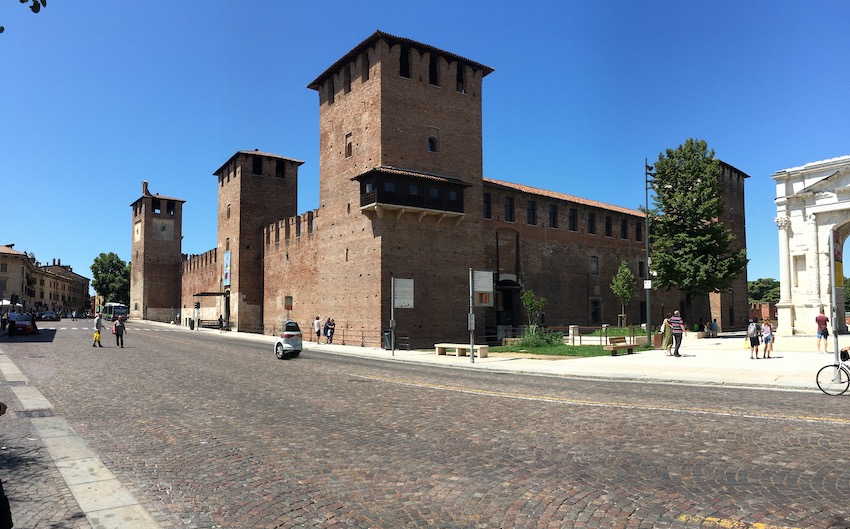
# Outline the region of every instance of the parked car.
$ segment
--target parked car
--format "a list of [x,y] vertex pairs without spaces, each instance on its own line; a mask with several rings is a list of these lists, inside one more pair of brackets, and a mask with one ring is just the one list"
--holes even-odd
[[16,327],[15,332],[17,334],[26,334],[34,332],[33,322],[29,313],[12,313],[10,316],[10,326],[13,320]]
[[61,319],[60,318],[59,314],[51,310],[48,310],[43,313],[42,318],[43,320],[54,321],[58,321]]
[[275,355],[279,359],[293,358],[299,356],[302,349],[302,333],[297,322],[290,320],[285,320],[283,331],[277,339],[274,347]]

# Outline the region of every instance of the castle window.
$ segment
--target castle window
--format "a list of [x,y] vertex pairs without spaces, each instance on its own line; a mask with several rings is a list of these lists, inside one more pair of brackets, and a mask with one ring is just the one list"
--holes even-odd
[[345,136],[345,157],[347,158],[352,156],[353,149],[352,138],[352,133],[347,133]]
[[350,65],[346,65],[343,69],[343,89],[346,94],[351,91],[351,70]]
[[277,159],[275,166],[275,176],[278,178],[285,178],[285,165],[286,165],[284,160]]
[[514,208],[514,198],[510,196],[506,196],[504,200],[504,220],[508,222],[513,222],[515,217]]
[[552,228],[558,228],[558,208],[557,204],[549,204],[549,226]]
[[532,225],[537,225],[537,213],[536,202],[529,200],[527,204],[527,224]]
[[596,234],[596,224],[595,213],[591,211],[592,212],[588,212],[587,221],[587,233],[592,234]]
[[231,205],[229,204],[227,204],[226,209],[226,218],[229,219],[231,218]]
[[403,45],[401,48],[400,61],[400,76],[406,78],[411,78],[411,47]]
[[643,278],[647,277],[645,273],[646,272],[645,268],[645,264],[643,261],[639,261],[638,264],[638,276],[639,278]]
[[487,219],[491,219],[492,215],[491,194],[489,193],[484,193],[483,198],[483,217]]
[[599,275],[599,260],[598,256],[590,256],[590,271],[591,275]]
[[332,77],[331,76],[328,80],[328,92],[327,96],[328,104],[333,104],[335,100],[335,89],[334,82]]
[[457,63],[457,67],[456,80],[457,91],[461,93],[465,93],[466,89],[464,69],[464,65],[460,63]]
[[364,82],[368,80],[369,78],[370,63],[369,58],[368,51],[363,53],[361,67],[362,65],[361,75],[361,80]]
[[440,197],[440,190],[437,188],[432,188],[434,187],[430,188],[429,189],[429,197],[432,199],[439,199]]
[[168,215],[173,216],[175,215],[176,209],[176,205],[175,201],[173,201],[169,200],[168,202],[167,200],[167,209]]
[[384,182],[383,183],[383,190],[386,192],[391,193],[395,193],[396,191],[396,186],[395,182],[386,181]]
[[262,175],[262,165],[263,159],[259,156],[253,156],[252,165],[252,174],[257,175]]
[[415,196],[419,196],[419,186],[415,184],[410,184],[408,188],[408,194]]
[[643,224],[641,221],[637,221],[635,227],[635,240],[639,242],[643,240]]
[[225,251],[229,251],[230,249],[230,237],[226,238],[225,247]]
[[449,190],[448,193],[448,199],[446,199],[450,202],[457,202],[458,200],[458,192],[454,190]]
[[577,211],[576,208],[570,208],[568,215],[568,229],[571,231],[577,231],[578,229]]
[[612,237],[613,228],[612,225],[612,217],[610,216],[606,216],[605,221],[605,236],[610,237]]
[[621,219],[620,233],[621,239],[628,239],[628,223],[627,219],[623,218],[624,219]]
[[433,54],[430,55],[429,68],[429,84],[436,86],[440,86],[439,73],[439,57]]
[[161,212],[161,203],[159,199],[153,199],[152,201],[152,205],[153,213],[156,214],[160,214]]
[[431,152],[436,152],[438,151],[437,140],[435,137],[429,137],[428,140],[428,151]]

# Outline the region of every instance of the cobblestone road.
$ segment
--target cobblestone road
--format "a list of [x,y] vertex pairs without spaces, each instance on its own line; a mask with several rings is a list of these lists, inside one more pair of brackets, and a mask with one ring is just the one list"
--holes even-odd
[[[847,528],[850,475],[846,448],[850,419],[845,400],[812,393],[585,381],[562,378],[519,376],[376,362],[307,351],[298,360],[276,361],[270,347],[215,333],[170,332],[130,323],[126,348],[91,349],[87,329],[42,330],[41,341],[26,338],[0,347],[41,392],[162,527],[208,528],[358,527],[367,528],[645,528],[658,527]],[[16,415],[9,383],[2,384],[0,397],[12,405],[10,417],[0,419],[1,474],[21,528],[89,528],[28,424],[28,418]]]

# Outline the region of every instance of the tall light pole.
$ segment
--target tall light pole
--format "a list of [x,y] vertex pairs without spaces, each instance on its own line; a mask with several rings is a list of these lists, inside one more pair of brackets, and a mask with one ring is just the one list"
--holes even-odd
[[649,199],[649,191],[655,175],[653,171],[655,167],[648,165],[648,159],[645,158],[645,190],[646,194],[645,221],[646,264],[645,269],[645,274],[644,287],[646,295],[647,335],[647,345],[651,344],[652,333],[651,332],[651,309],[650,296],[652,288],[652,281],[650,269],[650,231],[649,224],[650,220]]

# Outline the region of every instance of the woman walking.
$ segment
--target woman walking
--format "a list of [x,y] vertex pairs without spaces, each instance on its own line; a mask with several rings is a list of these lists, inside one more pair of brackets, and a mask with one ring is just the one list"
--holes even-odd
[[762,324],[762,341],[764,345],[764,358],[771,358],[771,354],[773,349],[773,338],[772,333],[773,331],[770,319],[766,319]]
[[672,355],[673,337],[673,329],[668,318],[672,317],[672,313],[668,312],[661,325],[662,339],[662,347],[665,351],[666,355],[668,356]]

